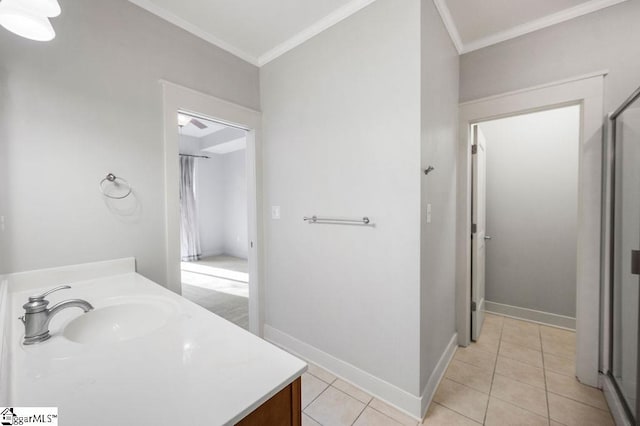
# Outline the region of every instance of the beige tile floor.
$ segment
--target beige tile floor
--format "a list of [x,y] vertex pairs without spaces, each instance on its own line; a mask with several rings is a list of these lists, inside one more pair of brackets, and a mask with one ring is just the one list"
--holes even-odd
[[302,377],[302,390],[303,426],[378,426],[419,425],[418,421],[388,405],[374,398],[362,390],[336,377],[330,373],[310,363],[309,369]]
[[[581,384],[574,378],[575,333],[568,331],[488,314],[479,340],[468,347],[458,349],[437,391],[423,424],[448,426],[467,425],[490,425],[605,426],[614,424],[601,391]],[[302,377],[303,426],[382,426],[415,425],[419,422],[311,363],[309,369]]]
[[601,390],[580,384],[574,376],[575,333],[560,329],[494,315],[487,315],[480,339],[468,347],[458,349],[437,391],[424,423],[428,425],[530,425],[605,426],[614,424]]

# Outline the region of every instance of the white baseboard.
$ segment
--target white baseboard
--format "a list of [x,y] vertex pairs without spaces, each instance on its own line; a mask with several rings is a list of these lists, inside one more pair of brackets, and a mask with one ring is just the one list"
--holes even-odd
[[422,404],[421,409],[422,419],[425,416],[434,396],[438,386],[440,383],[458,347],[457,342],[458,337],[456,332],[452,337],[448,345],[437,364],[428,381],[422,393],[421,398]]
[[422,419],[422,398],[414,395],[360,369],[323,351],[297,339],[266,324],[264,324],[264,338],[268,341],[295,355],[314,363],[335,375],[361,388],[370,394],[418,420]]
[[522,319],[535,322],[542,324],[574,330],[576,327],[576,319],[572,317],[564,316],[546,312],[540,311],[499,303],[489,301],[485,301],[485,312],[493,313],[518,319]]

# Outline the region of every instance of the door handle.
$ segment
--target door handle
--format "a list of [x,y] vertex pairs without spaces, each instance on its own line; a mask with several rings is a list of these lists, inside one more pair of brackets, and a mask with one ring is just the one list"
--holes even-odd
[[640,250],[632,250],[631,255],[631,274],[638,275],[640,275]]
[[484,238],[486,240],[492,240],[492,237],[487,235],[485,235]]

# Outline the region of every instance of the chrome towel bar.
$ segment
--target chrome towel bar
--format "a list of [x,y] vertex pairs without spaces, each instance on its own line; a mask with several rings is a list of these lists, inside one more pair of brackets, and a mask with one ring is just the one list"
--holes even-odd
[[314,215],[310,217],[303,217],[303,220],[309,223],[336,223],[353,224],[357,224],[366,225],[370,224],[370,220],[367,216],[357,219],[334,218],[324,217],[319,217]]

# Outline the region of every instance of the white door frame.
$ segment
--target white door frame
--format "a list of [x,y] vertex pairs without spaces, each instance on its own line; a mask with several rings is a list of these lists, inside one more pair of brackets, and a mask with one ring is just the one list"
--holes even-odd
[[518,91],[499,95],[460,104],[459,119],[459,135],[457,208],[456,281],[456,322],[460,346],[467,346],[470,341],[471,235],[471,126],[476,123],[493,119],[576,104],[581,105],[581,124],[579,158],[577,274],[576,297],[576,339],[577,343],[576,374],[580,381],[591,386],[598,386],[600,318],[601,215],[603,142],[603,82],[606,71]]
[[179,161],[178,150],[179,134],[177,130],[177,114],[179,110],[205,116],[220,122],[247,129],[247,170],[249,261],[249,331],[262,337],[263,324],[262,293],[262,243],[261,238],[262,232],[261,185],[261,147],[260,143],[261,119],[260,112],[166,81],[161,81],[163,93],[164,142],[165,188],[166,284],[168,289],[181,294],[179,206]]

